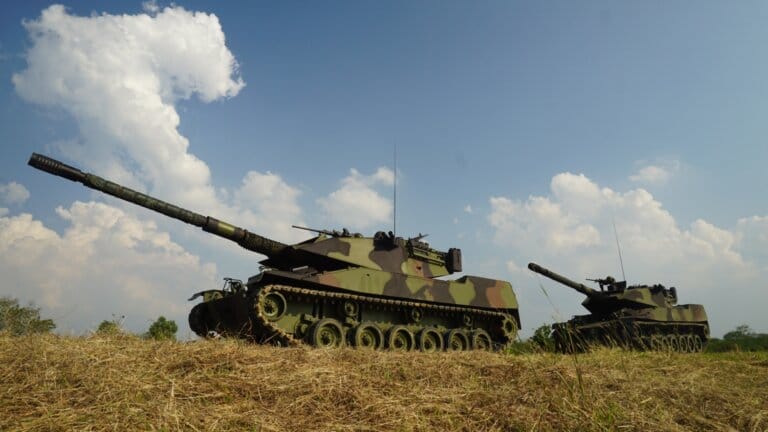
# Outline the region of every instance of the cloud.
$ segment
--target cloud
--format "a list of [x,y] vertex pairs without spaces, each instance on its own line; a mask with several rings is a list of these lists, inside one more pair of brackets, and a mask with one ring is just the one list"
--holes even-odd
[[30,196],[29,191],[21,184],[15,182],[11,182],[6,184],[0,184],[0,203],[7,204],[23,204]]
[[27,101],[45,106],[61,108],[73,115],[80,128],[81,138],[61,143],[61,151],[86,167],[120,182],[148,187],[156,192],[187,204],[194,203],[206,210],[219,208],[210,180],[210,172],[206,164],[188,152],[189,141],[178,132],[179,116],[174,105],[179,99],[188,99],[194,95],[206,102],[236,95],[245,84],[236,75],[237,63],[225,45],[224,35],[215,15],[187,11],[180,7],[167,8],[157,15],[99,15],[84,17],[69,15],[63,6],[53,5],[44,10],[38,20],[25,21],[24,25],[31,39],[31,46],[26,53],[27,69],[12,77],[17,93]]
[[295,239],[302,238],[302,234],[291,228],[291,224],[303,225],[302,218],[302,210],[298,203],[299,190],[289,185],[278,175],[268,172],[264,174],[257,171],[249,171],[243,179],[241,186],[234,192],[234,202],[249,223],[247,228],[251,231],[259,233],[269,233],[283,239]]
[[491,226],[495,228],[495,239],[497,243],[504,244],[510,239],[541,244],[553,249],[567,251],[575,248],[593,246],[601,242],[600,232],[591,224],[583,222],[583,216],[594,212],[590,205],[585,205],[582,200],[593,199],[602,193],[582,175],[564,173],[554,177],[551,186],[554,194],[560,197],[560,202],[541,197],[530,197],[527,202],[514,201],[504,197],[491,197],[490,202],[492,209],[489,219]]
[[465,213],[471,214],[473,213],[473,209],[472,209],[471,205],[467,204],[463,209]]
[[[298,193],[278,176],[254,171],[247,173],[239,189],[230,194],[214,187],[208,165],[190,152],[190,142],[178,130],[180,119],[176,106],[179,101],[195,97],[205,102],[236,96],[245,85],[238,73],[238,62],[226,46],[224,33],[216,15],[189,11],[177,6],[161,9],[153,2],[146,2],[143,7],[150,14],[122,15],[103,14],[81,17],[68,14],[64,7],[55,5],[43,10],[40,18],[24,23],[32,43],[26,54],[27,68],[12,77],[18,95],[29,102],[62,109],[71,114],[79,126],[80,137],[59,142],[57,150],[84,168],[110,179],[198,212],[211,215],[285,241],[299,239],[289,225],[303,222],[297,200]],[[261,198],[268,196],[268,202],[251,199],[258,190]],[[264,194],[264,189],[276,187],[272,194]]]
[[[701,303],[706,306],[714,329],[722,333],[745,321],[756,327],[768,329],[768,319],[755,303],[755,299],[767,299],[763,281],[768,279],[768,253],[768,217],[755,216],[741,219],[731,228],[719,227],[703,219],[696,220],[687,227],[680,226],[670,212],[647,191],[641,188],[620,192],[600,186],[582,174],[561,173],[552,178],[550,196],[530,196],[525,201],[502,197],[490,197],[491,211],[488,218],[496,244],[506,250],[508,269],[514,277],[533,278],[534,274],[526,270],[518,277],[518,264],[533,261],[576,280],[608,274],[621,275],[613,228],[615,222],[629,283],[659,283],[678,286],[682,303]],[[585,313],[578,305],[582,296],[546,279],[544,285],[553,287],[550,294],[565,311],[558,319],[567,319],[569,315]],[[551,307],[540,299],[534,299],[526,315],[540,318],[551,313]]]
[[25,301],[33,301],[43,309],[45,315],[55,319],[59,331],[81,333],[95,328],[101,320],[112,318],[112,314],[126,316],[125,326],[135,332],[145,331],[151,322],[160,315],[176,320],[181,330],[180,335],[187,335],[186,316],[191,305],[185,301],[193,292],[218,286],[215,264],[204,262],[172,241],[168,233],[160,231],[153,222],[140,220],[115,207],[95,202],[75,202],[68,208],[57,207],[56,213],[68,225],[61,236],[27,213],[0,218],[0,272],[3,276],[3,293]]
[[768,216],[753,216],[739,219],[735,229],[734,248],[738,250],[749,251],[749,256],[754,263],[759,266],[763,272],[768,273]]
[[632,182],[649,185],[662,185],[667,183],[671,178],[680,168],[680,162],[676,160],[669,160],[654,164],[648,164],[639,169],[637,173],[628,177]]
[[390,200],[381,196],[375,188],[379,186],[392,186],[394,179],[394,172],[381,166],[374,174],[367,176],[360,173],[354,168],[350,170],[350,175],[344,178],[339,189],[322,198],[316,200],[331,223],[354,229],[365,229],[377,224],[392,221],[393,204]]
[[160,8],[157,4],[156,0],[149,0],[151,1],[146,1],[142,2],[142,9],[146,12],[153,15],[158,13],[160,9]]

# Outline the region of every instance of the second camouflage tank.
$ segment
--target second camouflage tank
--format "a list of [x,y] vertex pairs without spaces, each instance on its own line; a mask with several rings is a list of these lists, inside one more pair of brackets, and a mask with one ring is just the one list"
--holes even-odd
[[662,285],[641,285],[627,286],[626,281],[615,281],[612,277],[591,280],[598,283],[600,290],[595,290],[533,263],[529,263],[528,268],[533,271],[574,289],[587,296],[582,304],[592,314],[577,316],[566,322],[553,325],[553,336],[556,349],[561,352],[583,351],[594,344],[622,347],[643,350],[665,350],[681,352],[700,352],[709,338],[708,318],[703,306],[697,304],[677,305],[677,291],[674,287],[666,288]]
[[422,241],[423,236],[407,239],[379,231],[372,238],[343,231],[310,230],[318,235],[293,246],[269,239],[228,223],[181,208],[39,154],[32,154],[29,165],[201,228],[205,231],[232,241],[249,250],[267,256],[261,263],[263,270],[245,283],[235,279],[226,279],[224,288],[196,293],[190,300],[202,297],[202,302],[194,306],[189,315],[190,328],[200,336],[232,335],[263,343],[282,345],[308,344],[323,347],[337,347],[347,344],[358,347],[431,351],[500,348],[514,340],[520,325],[516,296],[509,282],[468,275],[451,281],[436,278],[462,271],[461,251],[453,248],[445,252],[434,249]]

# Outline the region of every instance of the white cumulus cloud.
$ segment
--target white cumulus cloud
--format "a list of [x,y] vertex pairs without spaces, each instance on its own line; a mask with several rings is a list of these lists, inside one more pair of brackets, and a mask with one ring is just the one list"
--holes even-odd
[[[768,217],[753,217],[741,219],[731,228],[719,227],[700,218],[686,227],[680,225],[668,210],[645,189],[635,189],[621,192],[600,186],[585,176],[564,173],[553,176],[550,196],[530,196],[524,201],[499,196],[490,198],[491,210],[487,219],[494,231],[494,241],[508,252],[507,269],[518,278],[518,264],[533,261],[576,280],[609,274],[621,277],[621,273],[613,228],[615,222],[627,277],[630,283],[659,283],[678,286],[681,303],[702,303],[707,308],[713,328],[721,333],[745,322],[757,328],[768,328],[768,320],[758,305],[768,300],[763,281],[768,279],[768,247]],[[551,287],[549,294],[562,309],[562,315],[553,319],[567,319],[570,314],[587,313],[579,307],[581,295],[546,279],[543,285]],[[548,303],[538,298],[525,314],[545,322],[553,312]],[[523,280],[533,278],[533,273],[525,270]]]
[[319,198],[317,202],[323,210],[325,214],[332,223],[353,229],[365,229],[377,224],[392,221],[393,204],[391,200],[382,196],[375,188],[382,186],[391,186],[394,181],[394,172],[381,166],[374,174],[367,176],[362,174],[355,169],[350,169],[350,175],[344,178],[340,188],[323,198]]
[[205,263],[169,239],[169,234],[158,230],[154,223],[140,220],[115,207],[95,202],[75,202],[68,208],[59,207],[56,212],[68,225],[61,236],[27,213],[8,217],[0,217],[0,272],[3,276],[3,294],[25,301],[33,301],[43,308],[43,314],[54,319],[59,331],[80,333],[94,329],[103,319],[111,319],[113,314],[126,317],[125,325],[134,332],[145,331],[151,322],[160,315],[176,320],[180,328],[180,336],[189,334],[186,317],[190,304],[185,301],[191,293],[217,286],[215,264]]
[[630,181],[641,184],[660,186],[666,184],[680,169],[682,164],[677,160],[663,160],[653,164],[645,164],[634,174],[629,177]]
[[[76,139],[63,140],[58,144],[59,152],[85,169],[201,213],[211,214],[236,224],[259,229],[261,233],[288,241],[297,237],[290,229],[291,223],[301,223],[301,213],[296,200],[298,193],[277,176],[255,172],[247,173],[239,190],[230,195],[214,188],[209,166],[190,151],[190,141],[178,131],[180,119],[176,105],[181,100],[196,97],[205,102],[236,96],[245,85],[238,72],[238,63],[226,45],[225,35],[216,15],[190,11],[176,5],[160,10],[153,1],[143,5],[149,13],[116,15],[104,14],[85,17],[70,15],[63,6],[55,5],[43,10],[40,18],[23,23],[32,41],[26,55],[27,68],[12,77],[18,95],[28,101],[45,106],[58,108],[70,113],[79,126],[80,135]],[[268,205],[249,198],[258,189],[273,188]]]
[[12,182],[5,184],[0,184],[0,203],[7,204],[20,204],[26,201],[30,196],[29,191],[21,184],[12,181]]
[[[204,102],[236,95],[244,84],[239,78],[232,78],[238,64],[225,45],[223,32],[215,15],[187,11],[179,7],[167,8],[156,15],[99,15],[84,17],[69,15],[62,5],[54,5],[44,10],[39,19],[24,22],[32,43],[26,54],[27,69],[12,76],[16,90],[21,97],[33,103],[65,109],[79,124],[81,136],[60,145],[63,153],[85,167],[110,178],[146,187],[161,195],[208,209],[215,209],[219,206],[210,183],[210,172],[206,164],[189,152],[189,141],[178,132],[179,118],[174,103],[195,94]],[[148,180],[146,186],[139,178]]]
[[248,230],[260,233],[267,233],[283,239],[300,239],[302,235],[291,228],[291,224],[303,225],[302,218],[302,211],[298,203],[300,191],[286,183],[280,176],[269,172],[263,174],[256,171],[249,171],[243,179],[241,186],[234,192],[234,201],[244,219],[249,221]]

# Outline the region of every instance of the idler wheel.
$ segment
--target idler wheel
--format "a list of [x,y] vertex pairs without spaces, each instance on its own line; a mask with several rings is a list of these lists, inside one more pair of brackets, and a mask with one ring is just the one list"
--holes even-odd
[[393,351],[409,351],[413,350],[415,343],[414,336],[412,332],[402,325],[395,325],[389,329],[387,336],[387,348]]
[[209,332],[207,307],[206,303],[199,303],[193,307],[188,316],[188,322],[191,330],[201,337],[207,337]]
[[287,303],[285,298],[280,292],[268,292],[262,300],[261,309],[263,316],[270,321],[275,321],[281,318],[285,313],[287,309]]
[[507,338],[507,342],[511,342],[516,338],[518,330],[516,321],[511,316],[507,316],[502,320],[501,327],[502,334]]
[[315,323],[309,335],[311,345],[322,348],[337,348],[344,345],[344,333],[343,328],[340,322],[332,318],[324,318]]
[[463,351],[468,350],[470,346],[470,342],[466,332],[460,329],[451,329],[445,333],[445,342],[446,350],[451,351]]
[[472,331],[470,339],[470,345],[473,350],[481,350],[486,351],[491,349],[492,345],[492,341],[490,336],[485,330],[481,329],[477,329]]
[[433,327],[427,327],[420,331],[417,338],[417,346],[420,351],[425,352],[437,352],[443,350],[443,340],[439,331]]
[[351,338],[351,342],[352,346],[362,349],[370,349],[377,350],[382,348],[384,344],[384,336],[382,331],[376,324],[369,322],[363,322],[354,328]]

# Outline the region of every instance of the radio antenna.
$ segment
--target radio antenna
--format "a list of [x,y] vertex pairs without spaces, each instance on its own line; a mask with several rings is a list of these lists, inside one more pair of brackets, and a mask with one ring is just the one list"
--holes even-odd
[[397,210],[397,145],[395,142],[394,146],[393,159],[394,171],[393,176],[394,174],[393,183],[393,233],[396,237],[397,230],[396,232]]
[[624,267],[623,262],[620,245],[615,222],[615,218],[612,218],[613,229],[617,248],[622,274],[623,279],[626,281],[628,279],[626,279]]

